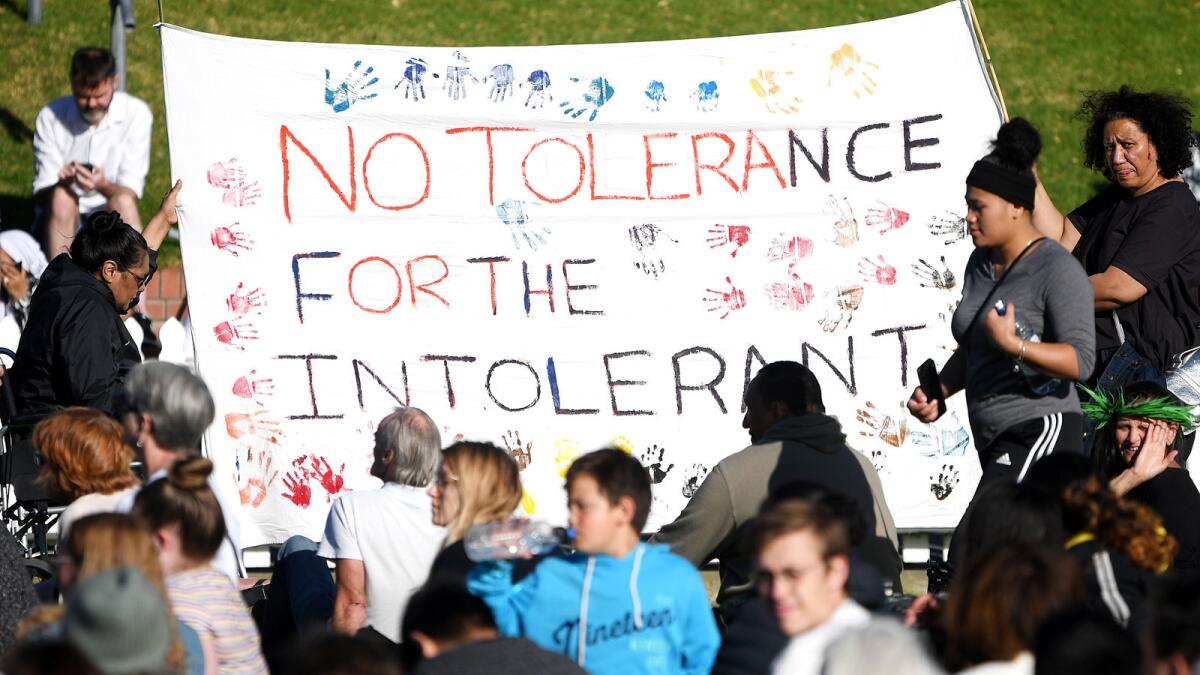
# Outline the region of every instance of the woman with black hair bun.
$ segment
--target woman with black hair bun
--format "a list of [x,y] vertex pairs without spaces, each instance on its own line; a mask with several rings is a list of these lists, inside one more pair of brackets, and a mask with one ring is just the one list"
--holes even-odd
[[[975,247],[964,272],[963,297],[953,316],[951,328],[958,346],[940,372],[942,391],[935,393],[915,389],[907,405],[913,416],[928,424],[940,417],[939,402],[965,389],[970,423],[983,471],[978,490],[996,481],[1020,482],[1035,461],[1054,452],[1081,452],[1082,416],[1074,383],[1091,371],[1094,349],[1094,328],[1091,314],[1092,290],[1081,267],[1059,244],[1039,235],[1032,218],[1036,185],[1032,167],[1042,146],[1038,133],[1025,119],[1017,118],[1001,126],[991,152],[975,164],[966,180],[967,223]],[[966,514],[954,536],[960,542],[967,519]]]
[[17,350],[17,358],[12,373],[18,420],[34,422],[62,408],[73,406],[93,407],[113,416],[113,395],[130,369],[141,361],[139,349],[124,326],[122,315],[135,306],[154,271],[157,250],[172,225],[178,222],[175,205],[182,181],[174,184],[142,234],[123,221],[116,211],[94,213],[72,243],[71,252],[58,255],[45,270],[30,305],[29,316]]
[[1103,174],[1113,183],[1092,199],[1063,217],[1039,181],[1034,221],[1041,233],[1057,241],[1082,263],[1093,287],[1097,358],[1094,373],[1086,373],[1099,389],[1110,392],[1139,379],[1163,382],[1163,373],[1173,365],[1176,356],[1200,344],[1200,298],[1195,290],[1200,286],[1200,208],[1180,174],[1192,164],[1191,148],[1196,142],[1191,130],[1192,114],[1185,99],[1160,92],[1139,92],[1123,85],[1118,91],[1094,92],[1086,97],[1077,114],[1089,123],[1083,141],[1084,165]]

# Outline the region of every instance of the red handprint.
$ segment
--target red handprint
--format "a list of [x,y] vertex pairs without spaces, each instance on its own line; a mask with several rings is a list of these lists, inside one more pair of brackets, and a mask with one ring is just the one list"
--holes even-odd
[[327,460],[323,457],[318,458],[315,454],[311,460],[312,476],[319,479],[320,484],[327,494],[327,501],[331,501],[332,497],[342,491],[344,486],[344,480],[343,475],[345,467],[344,463],[341,464],[336,475],[331,468]]
[[227,190],[245,184],[245,175],[236,158],[232,158],[225,162],[216,162],[207,168],[207,180],[211,186]]
[[296,505],[302,508],[307,508],[311,502],[311,489],[308,483],[309,478],[308,473],[302,470],[298,472],[288,472],[283,480],[283,485],[289,492],[283,493],[283,496],[291,501]]
[[219,249],[227,252],[236,257],[240,254],[238,250],[251,251],[255,243],[252,238],[236,229],[240,224],[235,222],[229,227],[218,227],[213,229],[211,233],[211,242]]
[[812,240],[797,236],[791,237],[781,234],[773,239],[768,252],[768,258],[773,262],[789,261],[793,263],[811,255],[814,245]]
[[[271,473],[272,458],[266,452],[260,452],[257,457],[257,462],[254,461],[254,450],[250,448],[247,452],[247,472],[253,471],[253,475],[248,475],[244,483],[241,478],[239,466],[233,477],[239,488],[239,497],[242,505],[249,505],[255,508],[259,507],[266,497],[268,488],[278,475],[278,471]],[[271,478],[266,478],[269,473]]]
[[218,162],[211,165],[207,170],[207,179],[210,185],[222,190],[222,203],[228,206],[238,207],[252,205],[261,195],[257,181],[248,181],[244,171],[239,165],[237,158],[232,158],[226,162]]
[[254,436],[273,443],[279,443],[279,437],[283,433],[278,421],[263,417],[267,412],[261,410],[254,413],[232,413],[226,414],[225,418],[227,433],[231,438],[236,439],[248,436]]
[[274,392],[273,380],[269,378],[255,378],[256,370],[251,370],[248,374],[241,376],[233,383],[232,390],[233,394],[242,398],[255,400],[260,403],[262,398],[272,396]]
[[254,311],[255,314],[260,313],[260,308],[266,304],[265,294],[261,293],[261,289],[256,288],[244,294],[240,292],[243,288],[243,283],[239,282],[234,292],[230,294],[226,300],[227,306],[232,313],[239,315],[244,315]]
[[875,262],[865,257],[860,262],[858,268],[860,274],[865,280],[874,282],[884,285],[892,285],[896,284],[897,272],[896,268],[887,262],[882,255],[878,255]]
[[773,283],[767,286],[766,290],[773,304],[778,308],[796,311],[803,309],[812,302],[814,295],[813,285],[803,282],[797,281],[793,283]]
[[257,331],[254,324],[240,317],[230,321],[223,322],[212,328],[217,340],[225,344],[244,350],[244,346],[238,343],[245,340],[259,340]]
[[724,319],[732,312],[745,307],[746,302],[744,292],[733,285],[729,276],[724,279],[729,285],[728,292],[709,288],[706,295],[703,299],[708,305],[707,309],[709,312],[722,311],[720,319]]
[[241,185],[225,191],[222,196],[222,201],[226,206],[239,207],[252,205],[261,196],[261,192],[256,181],[245,185]]
[[864,219],[867,226],[872,227],[878,227],[881,234],[898,229],[905,225],[909,219],[909,213],[889,206],[879,201],[879,207],[870,208],[866,213]]
[[747,244],[751,233],[750,227],[743,225],[724,225],[718,224],[708,230],[709,236],[706,241],[712,249],[732,244],[733,246],[730,252],[731,257],[735,257],[740,249]]

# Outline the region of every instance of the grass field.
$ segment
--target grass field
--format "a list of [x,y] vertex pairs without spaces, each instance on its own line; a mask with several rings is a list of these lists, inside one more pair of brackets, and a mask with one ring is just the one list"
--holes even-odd
[[[795,30],[882,18],[927,8],[939,0],[807,0],[799,3],[770,0],[527,0],[461,0],[455,3],[401,0],[164,0],[166,20],[203,31],[275,40],[448,46],[523,45],[661,40]],[[1166,2],[1098,0],[976,0],[975,5],[1010,113],[1028,117],[1043,130],[1046,147],[1038,169],[1060,208],[1067,209],[1083,201],[1102,179],[1081,166],[1079,144],[1083,125],[1072,117],[1083,91],[1129,83],[1135,87],[1168,89],[1200,101],[1200,0]],[[41,105],[69,91],[66,75],[71,51],[82,44],[108,44],[108,3],[100,0],[46,0],[42,25],[26,25],[24,0],[0,0],[0,43],[6,47],[0,66],[0,121],[7,132],[0,136],[0,215],[4,227],[24,226],[31,214],[32,124]],[[129,36],[129,91],[149,102],[156,115],[152,164],[142,208],[146,218],[169,183],[158,36],[152,25],[158,19],[156,2],[136,0],[138,26]]]

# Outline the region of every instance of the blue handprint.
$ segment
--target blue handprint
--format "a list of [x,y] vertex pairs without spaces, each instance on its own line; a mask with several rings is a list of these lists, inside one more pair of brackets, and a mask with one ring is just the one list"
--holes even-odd
[[426,96],[423,83],[424,76],[427,71],[427,63],[419,57],[408,58],[404,72],[403,79],[398,82],[394,88],[398,88],[403,84],[403,98],[415,101],[424,99]]
[[469,59],[457,50],[452,53],[456,63],[446,67],[446,81],[443,86],[449,98],[456,100],[466,99],[467,94],[467,81],[479,82],[470,72]]
[[362,61],[355,61],[353,69],[340,84],[335,87],[331,87],[330,74],[329,68],[325,70],[325,103],[331,106],[335,113],[344,112],[357,102],[375,97],[377,93],[365,94],[366,90],[378,82],[378,77],[367,79],[373,71],[373,67],[369,66],[360,74],[359,69],[362,65]]
[[[607,79],[603,77],[596,77],[589,82],[587,89],[583,93],[581,102],[571,101],[560,103],[563,114],[575,119],[591,111],[587,121],[594,121],[601,108],[612,98],[615,92]],[[572,78],[572,81],[578,82],[580,78]]]
[[697,109],[703,112],[709,112],[716,108],[719,102],[718,84],[714,81],[700,82],[691,96],[696,105]]
[[665,86],[661,81],[653,80],[649,82],[644,93],[647,99],[644,103],[646,109],[657,113],[661,108],[661,104],[667,100],[665,93]]
[[534,228],[525,212],[523,201],[515,199],[507,199],[495,207],[497,214],[502,223],[510,228],[514,247],[520,248],[522,239],[529,250],[536,250],[538,246],[548,243],[544,235],[550,235],[550,231],[547,227]]
[[513,91],[514,73],[511,65],[507,64],[502,64],[493,67],[489,75],[484,79],[490,79],[494,81],[490,93],[490,99],[496,103],[503,102],[507,97],[512,95]]
[[526,81],[530,87],[530,91],[527,97],[524,105],[532,109],[537,109],[542,107],[547,100],[553,101],[553,98],[549,91],[551,83],[550,76],[545,70],[538,69],[532,71]]

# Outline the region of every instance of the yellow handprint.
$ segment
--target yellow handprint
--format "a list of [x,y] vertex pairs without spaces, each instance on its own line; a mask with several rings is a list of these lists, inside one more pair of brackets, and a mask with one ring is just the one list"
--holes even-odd
[[862,56],[848,42],[831,54],[827,86],[833,86],[835,78],[851,87],[855,97],[860,99],[862,94],[873,95],[877,84],[870,72],[879,70],[878,64],[863,60]]
[[567,472],[574,461],[581,453],[581,448],[578,441],[574,439],[563,438],[554,440],[554,444],[556,452],[554,459],[557,471],[561,478],[565,478]]
[[798,112],[802,99],[792,91],[792,80],[794,73],[790,71],[777,71],[760,69],[755,77],[750,79],[750,87],[757,97],[761,99],[769,112],[789,114]]
[[612,447],[618,449],[627,454],[631,455],[634,447],[634,443],[624,435],[619,435],[612,438],[611,443]]
[[523,490],[520,504],[525,513],[532,516],[536,510],[536,504],[532,497],[528,492]]

